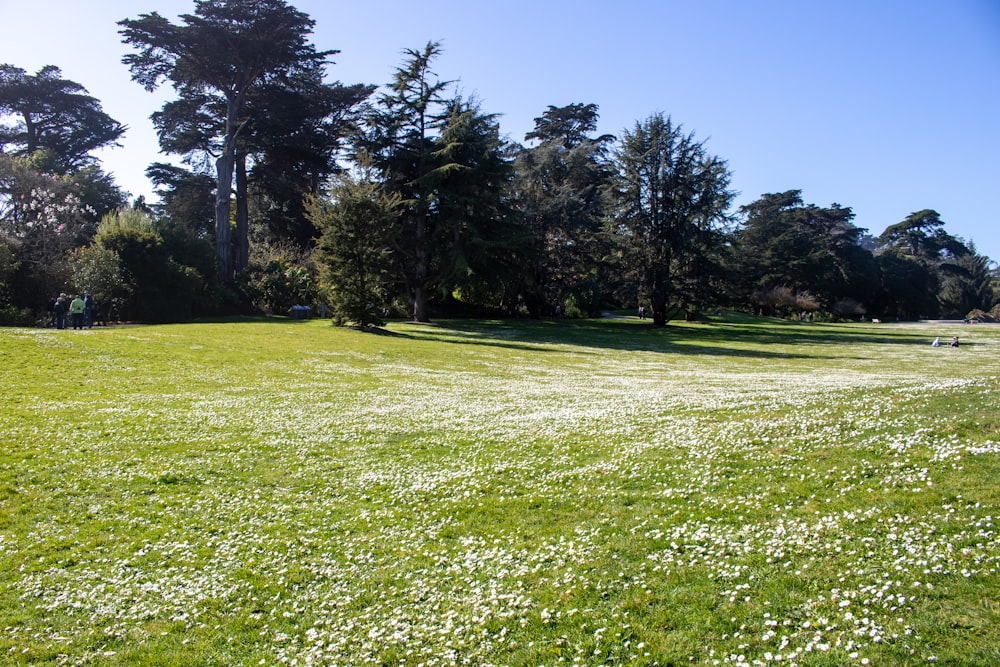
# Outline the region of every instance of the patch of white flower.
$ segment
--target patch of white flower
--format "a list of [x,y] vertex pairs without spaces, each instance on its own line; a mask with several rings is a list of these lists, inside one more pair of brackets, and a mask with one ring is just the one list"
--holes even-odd
[[[478,367],[430,369],[336,350],[313,355],[272,385],[264,368],[255,387],[233,386],[221,375],[214,391],[137,393],[127,405],[56,402],[34,406],[54,418],[69,409],[88,411],[88,428],[23,433],[12,419],[0,418],[4,437],[42,442],[49,456],[66,459],[64,486],[56,491],[78,516],[50,516],[19,542],[0,532],[0,557],[22,565],[12,589],[33,615],[2,631],[15,645],[22,639],[58,645],[65,664],[99,664],[102,652],[163,633],[224,633],[251,628],[264,665],[487,665],[536,654],[573,665],[657,664],[643,626],[645,605],[665,605],[695,581],[726,632],[706,638],[690,661],[710,665],[797,665],[831,652],[848,664],[866,665],[880,645],[906,646],[916,660],[932,660],[932,648],[915,631],[910,614],[957,581],[1000,576],[1000,540],[994,526],[1000,509],[960,497],[944,498],[918,515],[883,499],[933,493],[936,479],[971,457],[997,456],[1000,443],[951,433],[918,410],[922,398],[973,391],[996,404],[1000,377],[928,377],[917,371],[884,372],[884,346],[871,345],[868,356],[840,371],[835,364],[773,370],[740,356],[700,363],[692,356],[616,350],[550,351],[563,356],[552,370],[534,365],[546,356],[483,350]],[[76,535],[81,517],[106,525],[107,541],[81,547]],[[34,620],[51,613],[74,619],[75,625],[56,629]],[[830,465],[829,450],[852,449],[851,464]],[[365,367],[369,374],[355,385],[345,378]],[[134,496],[119,498],[103,490],[125,488]],[[776,579],[809,584],[780,588]],[[38,345],[56,344],[39,334]]]

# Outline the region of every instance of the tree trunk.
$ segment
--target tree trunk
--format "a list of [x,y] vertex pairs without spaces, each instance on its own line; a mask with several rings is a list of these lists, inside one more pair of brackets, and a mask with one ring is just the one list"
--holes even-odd
[[656,326],[665,327],[667,323],[666,310],[666,305],[661,303],[652,305],[653,325]]
[[429,317],[427,311],[427,298],[426,289],[429,270],[426,243],[426,221],[424,215],[417,216],[414,240],[414,260],[415,264],[413,298],[413,319],[417,322],[429,322]]
[[247,177],[246,169],[247,159],[246,153],[241,151],[236,158],[236,220],[235,259],[234,273],[237,277],[247,268],[249,261],[249,226],[248,222]]
[[654,326],[666,326],[668,319],[668,295],[666,287],[667,281],[662,271],[658,266],[653,268],[653,276],[650,282],[650,293],[649,300],[651,309],[651,313]]
[[232,285],[235,279],[233,241],[230,219],[233,178],[236,161],[236,139],[239,129],[238,116],[241,100],[237,96],[227,99],[226,130],[222,152],[216,161],[217,179],[216,205],[215,216],[217,262],[220,279],[224,285]]
[[219,277],[224,285],[231,285],[234,279],[232,243],[232,231],[230,223],[232,180],[234,165],[233,154],[227,150],[216,160],[217,178],[217,186],[215,216],[217,264]]

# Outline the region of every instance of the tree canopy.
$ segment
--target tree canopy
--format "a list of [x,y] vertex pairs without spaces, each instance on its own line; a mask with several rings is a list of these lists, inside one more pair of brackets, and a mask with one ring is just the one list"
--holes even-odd
[[710,266],[718,264],[712,256],[720,251],[722,240],[716,229],[725,219],[734,194],[729,188],[730,174],[726,162],[708,153],[704,145],[663,114],[655,114],[623,134],[622,140],[614,155],[617,208],[611,220],[612,230],[622,251],[623,268],[634,282],[640,303],[648,303],[653,322],[662,326],[677,311],[691,313],[707,305],[696,288],[699,282],[710,280]]
[[247,251],[246,224],[240,225],[234,248],[230,219],[233,181],[241,151],[237,140],[251,119],[246,115],[247,105],[256,89],[272,81],[321,66],[335,51],[318,51],[306,40],[315,22],[282,0],[196,0],[194,14],[181,15],[181,24],[173,24],[155,12],[120,21],[122,39],[138,51],[122,57],[134,80],[150,90],[157,88],[163,80],[169,80],[185,107],[198,113],[204,133],[188,133],[203,144],[199,147],[214,155],[217,180],[215,228],[219,276],[227,283],[234,282],[237,271],[237,258],[244,259]]
[[92,152],[109,145],[116,145],[117,140],[125,133],[126,127],[106,114],[98,100],[87,94],[87,90],[80,84],[63,78],[59,67],[48,65],[32,76],[23,69],[4,63],[0,68],[0,119],[8,121],[0,126],[0,151],[25,156],[41,150],[49,151],[52,162],[52,168],[56,173],[65,174],[95,163]]
[[129,202],[94,157],[94,150],[115,145],[125,131],[80,84],[66,79],[54,65],[30,74],[14,65],[0,65],[0,322],[31,322],[58,292],[93,289],[116,316],[156,321],[216,313],[285,312],[293,305],[313,305],[343,321],[375,326],[389,313],[424,321],[443,314],[583,316],[643,306],[660,327],[676,316],[695,317],[710,308],[726,307],[785,317],[808,311],[819,318],[978,316],[992,309],[1000,320],[1000,270],[971,243],[948,232],[941,213],[926,207],[887,225],[877,237],[856,224],[851,206],[809,204],[798,189],[767,193],[734,211],[729,164],[665,113],[655,113],[614,135],[599,133],[599,107],[583,100],[541,110],[521,145],[503,134],[500,116],[435,72],[442,50],[440,41],[407,50],[386,84],[342,84],[327,77],[334,50],[312,45],[313,20],[284,0],[194,0],[193,11],[172,22],[154,11],[118,22],[132,79],[150,91],[168,83],[176,95],[151,116],[163,153],[181,157],[179,164],[152,163],[145,172],[160,196],[156,203]]

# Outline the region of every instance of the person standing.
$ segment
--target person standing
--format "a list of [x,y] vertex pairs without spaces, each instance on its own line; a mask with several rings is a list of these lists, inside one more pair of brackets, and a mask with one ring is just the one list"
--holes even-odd
[[84,296],[85,310],[85,322],[88,329],[92,328],[93,324],[94,305],[94,301],[92,296],[89,292],[85,292]]
[[72,323],[73,329],[84,329],[84,320],[86,308],[86,304],[83,298],[78,295],[71,303],[69,308],[72,319]]
[[67,296],[63,293],[61,293],[53,305],[53,309],[55,317],[55,324],[57,329],[66,329],[66,316],[68,304],[67,301]]

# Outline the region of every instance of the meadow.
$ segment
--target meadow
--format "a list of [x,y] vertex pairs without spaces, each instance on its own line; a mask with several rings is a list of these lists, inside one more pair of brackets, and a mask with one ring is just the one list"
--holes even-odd
[[[941,324],[808,324],[731,316],[656,330],[636,320],[392,322],[381,335],[333,327],[328,322],[275,319],[68,331],[0,328],[0,665],[513,665],[1000,665],[1000,326]],[[930,340],[960,335],[961,348],[931,348]]]

